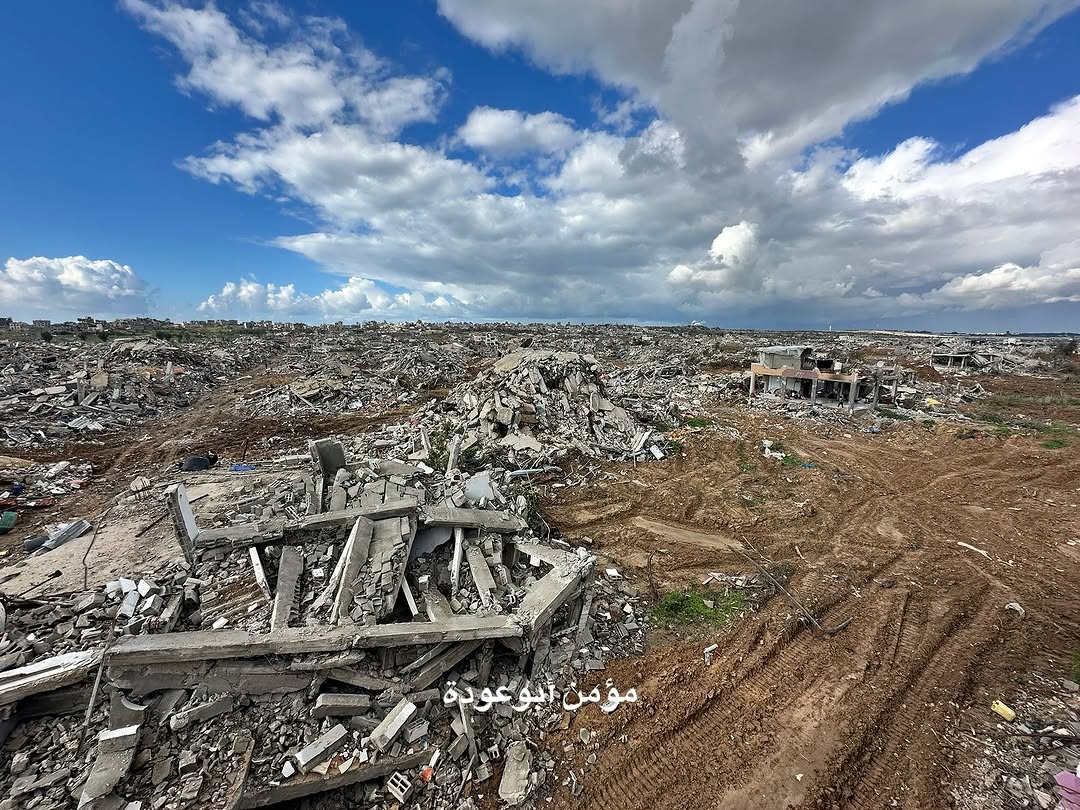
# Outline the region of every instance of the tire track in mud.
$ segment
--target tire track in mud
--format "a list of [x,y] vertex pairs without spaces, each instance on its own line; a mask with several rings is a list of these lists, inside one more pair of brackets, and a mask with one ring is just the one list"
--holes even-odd
[[903,789],[916,774],[916,761],[924,770],[934,768],[934,758],[918,748],[934,749],[936,743],[933,714],[928,705],[959,698],[966,688],[973,657],[994,638],[1000,592],[990,588],[983,588],[966,601],[956,605],[940,628],[931,628],[905,614],[901,621],[901,647],[910,646],[910,638],[922,638],[902,678],[883,691],[874,706],[866,706],[859,734],[848,736],[849,752],[840,757],[821,781],[827,787],[816,797],[815,806],[821,808],[851,808],[855,810],[878,810],[883,807],[904,805]]
[[[762,747],[756,738],[771,736],[760,727],[800,698],[804,693],[790,683],[790,675],[813,667],[823,636],[797,624],[774,635],[766,647],[757,646],[761,636],[754,632],[741,644],[728,650],[712,666],[716,673],[731,665],[732,670],[721,685],[695,696],[695,702],[671,728],[659,734],[654,733],[626,753],[613,775],[582,795],[586,807],[616,810],[642,808],[698,806],[701,785],[707,784],[712,792],[738,778],[747,769],[754,767],[754,757],[740,755],[738,749],[726,758],[715,755],[721,741],[731,746],[732,730],[757,729],[738,735],[743,743],[735,742],[734,749],[754,747],[754,756],[761,757]],[[836,624],[846,618],[850,594],[824,579],[818,587],[807,590],[808,598],[823,597],[816,611],[823,625]],[[829,588],[839,591],[829,599],[825,595]],[[681,763],[680,769],[671,768],[672,758]],[[880,567],[891,565],[893,560],[886,560]],[[687,772],[695,774],[688,783]]]
[[[722,642],[722,653],[708,671],[694,664],[692,647],[673,657],[658,650],[659,695],[635,709],[601,745],[595,766],[586,772],[584,793],[577,799],[559,796],[556,805],[624,810],[697,807],[751,800],[761,807],[815,807],[842,810],[938,806],[944,802],[942,785],[953,780],[942,746],[950,704],[967,705],[971,691],[1040,649],[1031,639],[1037,631],[1071,633],[1079,626],[1069,608],[1080,603],[1070,574],[1054,549],[1078,528],[1070,506],[1080,479],[1080,458],[1046,456],[1023,444],[972,447],[946,439],[929,454],[891,445],[854,450],[845,442],[836,460],[856,476],[842,481],[823,469],[793,491],[778,483],[775,498],[815,498],[816,509],[804,523],[764,510],[755,525],[729,528],[732,535],[744,534],[767,562],[790,562],[797,572],[789,587],[825,626],[854,617],[848,629],[830,640],[799,625],[795,609],[780,596]],[[641,514],[667,520],[661,491],[629,500],[633,503],[613,523]],[[1023,631],[1002,632],[1001,605],[1018,597],[1030,611]],[[806,752],[818,753],[799,785],[780,786],[777,765],[793,765]],[[976,533],[993,557],[989,562],[955,547],[958,541],[972,542]],[[831,451],[821,469],[834,459],[831,441],[804,441],[810,454],[819,447]],[[714,565],[740,566],[734,555],[723,555]],[[678,486],[694,487],[693,477],[683,473]],[[746,479],[753,487],[769,486],[759,479]],[[611,503],[614,492],[593,502]],[[718,529],[702,520],[701,532]],[[615,744],[620,732],[629,743]]]

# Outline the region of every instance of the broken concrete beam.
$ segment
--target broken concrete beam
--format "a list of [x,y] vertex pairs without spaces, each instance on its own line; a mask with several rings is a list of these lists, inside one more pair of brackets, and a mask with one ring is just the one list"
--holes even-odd
[[344,725],[339,724],[333,727],[295,754],[294,759],[297,768],[302,774],[306,774],[318,765],[332,757],[347,741],[350,735]]
[[531,754],[525,742],[520,739],[509,744],[506,752],[503,773],[498,790],[499,798],[511,806],[517,805],[524,801],[529,791],[529,780],[531,765]]
[[319,695],[312,711],[312,717],[320,719],[331,716],[346,716],[365,715],[371,708],[371,699],[369,695],[361,694],[345,694],[325,693]]
[[387,715],[370,736],[371,742],[380,752],[385,753],[417,710],[417,706],[407,699],[402,699]]
[[327,672],[327,677],[335,681],[348,684],[361,689],[380,692],[386,689],[395,688],[401,685],[394,681],[369,675],[344,667],[335,667]]
[[496,584],[493,577],[482,549],[478,546],[472,544],[466,551],[466,555],[472,576],[482,602],[486,606],[490,606],[494,600],[493,593],[496,589]]
[[433,647],[414,661],[400,669],[400,673],[404,675],[414,671],[427,663],[453,646],[453,642],[445,642]]
[[526,529],[527,525],[523,519],[509,512],[492,510],[471,509],[456,507],[424,506],[420,511],[420,523],[426,526],[448,526],[466,528],[481,528],[500,533],[512,533]]
[[194,548],[200,531],[195,519],[183,484],[175,484],[168,487],[165,492],[166,502],[166,508],[174,528],[178,541],[185,556],[189,563],[194,561]]
[[139,724],[113,729],[107,729],[100,732],[97,738],[99,752],[112,753],[134,747],[137,743]]
[[435,622],[441,622],[450,619],[455,615],[448,600],[442,592],[433,587],[425,591],[423,595],[427,614],[430,621]]
[[[323,627],[287,628],[263,634],[251,633],[241,630],[195,631],[120,637],[106,653],[110,666],[123,667],[145,664],[255,657],[279,654],[295,655],[316,652],[333,652],[351,649],[437,644],[446,641],[464,641],[482,639],[521,638],[522,627],[510,617],[455,616],[443,622],[405,622],[327,630]],[[4,694],[0,684],[0,700]]]
[[356,519],[342,552],[344,563],[336,597],[331,613],[331,623],[336,624],[349,615],[354,596],[354,589],[362,568],[367,560],[376,523],[368,518],[361,516]]
[[410,690],[421,690],[426,688],[436,681],[440,676],[471,655],[484,642],[480,641],[458,642],[422,666],[410,680]]
[[239,804],[238,810],[250,810],[289,802],[325,791],[335,790],[352,785],[382,778],[396,771],[411,772],[430,759],[431,755],[429,749],[398,757],[385,757],[374,763],[351,768],[342,774],[330,777],[312,773],[275,785],[245,793]]
[[193,723],[203,721],[233,710],[234,706],[234,695],[228,694],[219,696],[215,699],[199,705],[176,713],[169,720],[170,728],[175,731],[188,727]]
[[268,601],[273,601],[273,595],[270,588],[259,552],[257,546],[250,546],[248,550],[249,555],[252,565],[254,577],[258,586],[266,597]]
[[391,613],[396,605],[397,596],[401,591],[401,585],[405,580],[405,573],[411,554],[412,545],[415,539],[418,523],[413,516],[399,518],[399,536],[404,548],[395,552],[398,556],[398,561],[393,571],[392,585],[388,590],[386,602],[387,608],[379,618],[383,618]]
[[450,570],[451,588],[451,596],[456,596],[460,586],[460,573],[463,560],[464,550],[464,527],[457,526],[453,528],[454,542],[454,547]]
[[296,671],[282,671],[281,667],[266,663],[237,661],[216,663],[208,667],[206,662],[179,662],[175,664],[160,664],[147,667],[118,668],[110,666],[108,670],[109,681],[118,688],[127,690],[136,696],[143,696],[164,689],[191,689],[204,687],[211,693],[223,693],[255,695],[270,694],[281,694],[306,690],[311,686],[313,678],[310,672]]
[[288,626],[295,600],[297,585],[304,566],[303,556],[299,548],[295,546],[285,546],[282,551],[279,563],[277,580],[271,619],[271,630],[277,630]]
[[277,544],[283,541],[284,521],[276,521],[265,525],[251,523],[217,528],[207,529],[200,531],[195,541],[195,547],[202,549],[235,548],[248,546]]
[[416,601],[406,577],[401,578],[401,591],[405,598],[411,616],[415,618],[420,612]]
[[448,448],[448,457],[446,470],[446,474],[449,475],[455,471],[458,467],[459,459],[462,443],[462,437],[459,435],[454,435],[451,439]]
[[330,438],[308,441],[308,448],[313,461],[318,465],[323,477],[329,477],[335,475],[338,470],[346,466],[346,458],[344,448],[341,442]]
[[93,766],[83,786],[79,802],[79,808],[90,806],[111,792],[129,770],[133,761],[138,740],[139,725],[134,725],[122,728],[102,731],[97,738],[97,756]]
[[534,557],[552,566],[572,566],[578,564],[580,559],[576,554],[536,543],[524,542],[518,542],[514,546],[518,553],[531,557]]
[[317,530],[352,524],[361,516],[374,521],[411,515],[417,511],[418,501],[413,497],[406,496],[376,505],[354,507],[334,512],[327,512],[307,517],[297,523],[287,525],[286,530]]
[[546,575],[530,586],[518,607],[515,617],[526,626],[529,643],[534,645],[542,629],[548,624],[555,613],[563,604],[581,588],[582,581],[589,579],[595,563],[595,557],[589,557],[582,559],[576,559],[573,564],[556,566]]
[[72,652],[40,659],[21,667],[6,670],[0,673],[0,706],[16,702],[28,696],[51,691],[80,681],[99,665],[102,653],[98,649]]

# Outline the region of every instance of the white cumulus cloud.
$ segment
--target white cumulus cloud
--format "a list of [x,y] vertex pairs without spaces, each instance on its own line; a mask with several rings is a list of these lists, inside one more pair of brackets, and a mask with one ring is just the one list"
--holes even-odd
[[536,114],[525,114],[515,110],[495,109],[488,107],[478,107],[473,109],[464,125],[458,130],[458,137],[466,144],[476,150],[498,157],[510,157],[531,153],[548,154],[563,153],[578,140],[579,136],[570,120],[563,116],[549,111]]
[[252,278],[226,282],[219,293],[211,295],[198,306],[199,312],[212,315],[239,315],[282,320],[310,318],[354,321],[383,318],[446,317],[463,312],[463,303],[444,295],[427,296],[412,290],[391,295],[369,279],[354,276],[335,288],[328,288],[314,295],[298,292],[294,284],[261,283]]
[[108,259],[92,260],[84,256],[55,257],[34,257],[23,259],[9,258],[0,272],[0,306],[19,317],[29,318],[80,315],[127,315],[144,314],[150,307],[147,285],[130,267]]

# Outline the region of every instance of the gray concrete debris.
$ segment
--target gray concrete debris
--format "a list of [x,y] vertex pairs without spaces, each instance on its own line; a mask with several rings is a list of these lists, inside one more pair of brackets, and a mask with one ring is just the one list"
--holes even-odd
[[499,798],[512,806],[522,803],[526,798],[530,789],[530,774],[532,762],[532,755],[523,739],[513,742],[507,747],[502,776],[498,790]]
[[294,758],[296,766],[301,773],[305,774],[328,759],[344,745],[349,737],[349,731],[339,723],[297,753]]

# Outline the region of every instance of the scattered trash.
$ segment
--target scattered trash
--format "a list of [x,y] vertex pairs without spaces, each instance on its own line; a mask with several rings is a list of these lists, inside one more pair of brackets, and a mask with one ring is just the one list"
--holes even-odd
[[1001,701],[995,700],[991,705],[991,709],[1007,721],[1011,721],[1015,720],[1016,715],[1013,709],[1012,709]]
[[216,454],[208,451],[201,455],[189,456],[184,459],[179,465],[179,469],[183,471],[204,471],[215,465],[218,459]]

